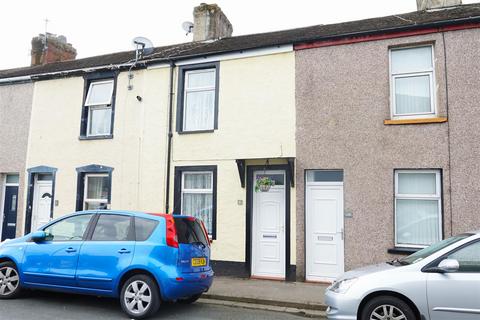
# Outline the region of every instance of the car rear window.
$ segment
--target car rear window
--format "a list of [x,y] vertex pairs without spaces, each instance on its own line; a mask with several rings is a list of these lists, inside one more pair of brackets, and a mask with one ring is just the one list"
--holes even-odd
[[195,219],[185,218],[174,218],[175,222],[178,239],[178,242],[184,244],[203,243],[204,245],[208,245],[208,239],[207,239],[203,228],[199,221]]
[[135,229],[136,241],[144,241],[148,239],[151,235],[158,224],[158,221],[147,219],[135,217]]

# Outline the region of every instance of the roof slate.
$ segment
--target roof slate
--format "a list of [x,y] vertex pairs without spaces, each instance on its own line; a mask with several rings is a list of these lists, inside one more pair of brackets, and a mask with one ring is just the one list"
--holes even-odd
[[[176,59],[190,57],[200,56],[288,44],[302,43],[327,39],[332,39],[364,34],[393,32],[399,30],[419,29],[424,28],[428,25],[442,26],[459,23],[472,22],[480,22],[480,3],[447,8],[440,10],[418,11],[402,14],[354,21],[325,25],[319,25],[294,29],[272,32],[238,36],[220,39],[212,42],[191,42],[155,48],[152,54],[145,57],[144,61]],[[19,68],[4,70],[0,70],[0,79],[5,78],[36,75],[55,72],[67,71],[105,66],[116,65],[131,62],[135,57],[135,51],[127,51],[62,62],[50,63],[45,65]]]

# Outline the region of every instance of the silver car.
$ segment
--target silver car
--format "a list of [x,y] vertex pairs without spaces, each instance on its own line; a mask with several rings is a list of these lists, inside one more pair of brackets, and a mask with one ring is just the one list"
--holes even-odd
[[326,291],[327,319],[360,320],[480,320],[480,231],[459,235],[442,241],[404,258],[347,272],[337,279]]

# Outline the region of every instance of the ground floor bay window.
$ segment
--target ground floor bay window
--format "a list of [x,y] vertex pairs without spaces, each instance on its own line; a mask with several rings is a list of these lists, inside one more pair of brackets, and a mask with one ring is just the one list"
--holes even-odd
[[440,170],[395,170],[395,247],[424,247],[432,244],[442,239],[441,176]]
[[216,228],[216,166],[196,166],[194,167],[175,167],[175,213],[179,213],[185,215],[193,216],[203,221],[210,237],[215,238]]

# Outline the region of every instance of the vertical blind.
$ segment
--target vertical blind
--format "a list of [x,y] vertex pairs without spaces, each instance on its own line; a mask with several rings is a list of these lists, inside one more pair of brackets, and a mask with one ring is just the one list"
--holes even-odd
[[440,220],[440,189],[438,184],[439,178],[439,172],[424,172],[420,173],[410,172],[397,172],[396,203],[395,202],[396,214],[396,241],[397,245],[403,245],[426,246],[433,244],[441,239]]

